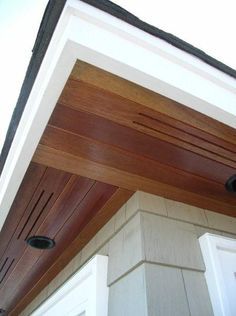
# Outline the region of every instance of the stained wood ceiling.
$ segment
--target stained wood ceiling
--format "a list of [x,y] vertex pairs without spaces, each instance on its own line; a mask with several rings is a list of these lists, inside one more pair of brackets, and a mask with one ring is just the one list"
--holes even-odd
[[171,100],[89,65],[78,62],[75,67],[64,89],[35,154],[34,161],[101,181],[131,190],[142,190],[233,216],[236,215],[235,195],[227,192],[224,185],[227,179],[236,171],[236,137],[235,130]]
[[[42,282],[49,282],[70,260],[107,221],[114,212],[131,196],[132,192],[104,183],[48,167],[32,162],[29,167],[0,235],[0,301],[1,308],[7,311],[12,311],[11,315],[19,315],[19,307],[13,311],[19,302],[24,298],[24,304],[29,301],[28,293],[31,299],[33,292],[42,288]],[[27,238],[34,235],[41,236],[46,236],[54,240],[56,244],[55,248],[48,250],[40,250],[29,247],[26,242]]]
[[[235,130],[173,101],[78,60],[50,119],[0,235],[0,307],[10,311],[9,315],[17,315],[39,292],[76,254],[136,190],[141,190],[236,217],[236,197],[225,190],[224,183],[236,171],[236,139]],[[28,237],[36,234],[49,236],[56,241],[56,247],[49,251],[31,249],[25,241]]]

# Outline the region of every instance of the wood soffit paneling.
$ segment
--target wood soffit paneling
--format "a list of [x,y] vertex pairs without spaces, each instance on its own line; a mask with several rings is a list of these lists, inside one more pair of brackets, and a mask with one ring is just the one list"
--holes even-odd
[[197,206],[233,216],[236,215],[235,195],[227,192],[224,185],[227,179],[236,171],[236,135],[234,129],[165,97],[157,94],[85,63],[77,62],[60,97],[33,159],[36,162],[81,175],[134,191],[141,190]]
[[[128,199],[137,189],[236,217],[236,196],[225,191],[224,183],[236,171],[236,139],[235,130],[169,99],[87,64],[77,61],[46,128],[13,204],[0,236],[0,308],[6,309],[10,315],[18,315],[30,302],[65,266]],[[47,235],[55,240],[57,246],[50,251],[35,250],[27,246],[26,239],[33,235]]]
[[[25,176],[0,235],[0,307],[5,310],[11,315],[19,315],[20,312],[46,284],[55,277],[95,234],[127,200],[133,192],[91,179],[32,162]],[[41,236],[48,236],[56,242],[55,248],[48,250],[40,250],[29,247],[26,242],[27,238],[34,235]]]

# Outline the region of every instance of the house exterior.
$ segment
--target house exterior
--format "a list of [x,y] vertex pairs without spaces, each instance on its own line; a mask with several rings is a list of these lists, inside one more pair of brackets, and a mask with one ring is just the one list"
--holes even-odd
[[[95,255],[106,256],[106,281],[109,291],[106,310],[109,315],[224,315],[233,315],[232,293],[220,287],[215,295],[213,283],[207,282],[210,266],[201,236],[208,233],[223,237],[226,250],[229,240],[234,250],[236,231],[235,206],[236,126],[236,72],[188,44],[139,20],[128,12],[108,1],[91,1],[68,0],[49,3],[40,28],[33,55],[10,127],[1,159],[2,171],[0,181],[0,222],[2,230],[0,236],[0,297],[2,314],[17,315],[50,315],[46,305],[57,291],[75,272],[80,270]],[[224,261],[229,265],[223,273],[234,264],[235,256]],[[84,310],[70,315],[96,315]],[[221,304],[217,305],[217,297],[223,297]],[[78,301],[83,290],[78,290]]]

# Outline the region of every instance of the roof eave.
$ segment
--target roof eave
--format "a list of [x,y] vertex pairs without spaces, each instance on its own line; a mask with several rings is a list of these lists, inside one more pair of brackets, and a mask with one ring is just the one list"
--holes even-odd
[[[152,27],[129,14],[125,11],[107,1],[86,1],[70,0],[65,3],[64,0],[60,2],[54,22],[51,21],[50,34],[45,33],[44,41],[39,32],[38,41],[42,41],[42,48],[36,41],[35,50],[20,95],[12,122],[12,127],[9,133],[2,159],[6,159],[0,182],[0,208],[1,214],[0,223],[2,227],[12,202],[41,136],[58,98],[76,60],[80,59],[175,100],[231,126],[235,127],[236,110],[234,106],[236,99],[235,93],[236,87],[235,79],[203,61],[197,56],[178,48],[164,38],[160,39],[160,32],[171,40],[177,40],[173,36]],[[120,47],[126,47],[125,54],[121,53]],[[49,24],[43,22],[48,32]],[[96,40],[90,35],[96,32]],[[46,13],[47,19],[52,19]],[[141,58],[145,63],[140,63]],[[156,34],[150,34],[151,30]],[[191,81],[191,85],[185,84]]]

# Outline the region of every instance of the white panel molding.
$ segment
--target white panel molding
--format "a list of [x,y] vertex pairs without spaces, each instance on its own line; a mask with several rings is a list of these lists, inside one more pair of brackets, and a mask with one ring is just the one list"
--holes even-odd
[[199,238],[200,245],[202,252],[206,268],[205,275],[210,296],[215,316],[236,316],[236,240],[229,238],[206,233]]
[[33,316],[76,316],[81,315],[92,316],[107,316],[108,310],[108,297],[107,276],[108,257],[106,256],[96,255],[81,269],[77,272],[67,281],[39,307],[30,315]]
[[25,173],[48,121],[69,75],[77,59],[87,62],[168,97],[231,126],[236,128],[236,80],[220,71],[208,65],[199,59],[147,33],[96,8],[78,0],[68,0],[60,17],[27,102],[4,167],[0,180],[0,230],[4,222]]

